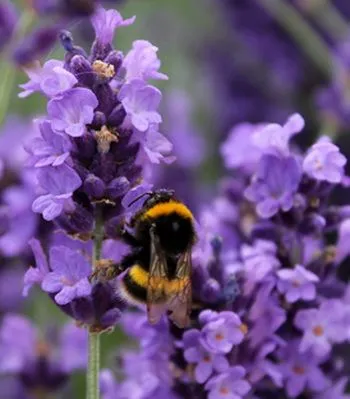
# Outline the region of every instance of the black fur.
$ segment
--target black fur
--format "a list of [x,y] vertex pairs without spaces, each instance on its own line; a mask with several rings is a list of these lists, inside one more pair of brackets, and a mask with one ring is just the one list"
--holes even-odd
[[127,292],[134,298],[140,301],[141,302],[146,302],[147,300],[147,289],[139,285],[131,278],[129,274],[126,274],[124,278],[123,279],[123,283]]

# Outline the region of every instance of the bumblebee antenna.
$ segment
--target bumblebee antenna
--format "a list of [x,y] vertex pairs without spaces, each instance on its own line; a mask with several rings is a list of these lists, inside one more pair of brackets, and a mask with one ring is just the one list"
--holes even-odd
[[131,202],[128,205],[128,207],[132,206],[133,204],[142,198],[147,195],[150,196],[154,195],[153,194],[153,192],[149,191],[150,192],[146,192],[140,195]]

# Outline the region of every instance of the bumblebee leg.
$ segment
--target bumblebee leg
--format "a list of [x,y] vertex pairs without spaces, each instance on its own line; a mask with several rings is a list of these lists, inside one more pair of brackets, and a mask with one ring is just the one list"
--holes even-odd
[[96,267],[92,274],[91,274],[89,278],[90,282],[96,281],[99,282],[105,282],[113,279],[119,275],[119,274],[125,270],[121,265],[109,259],[102,259],[96,262]]

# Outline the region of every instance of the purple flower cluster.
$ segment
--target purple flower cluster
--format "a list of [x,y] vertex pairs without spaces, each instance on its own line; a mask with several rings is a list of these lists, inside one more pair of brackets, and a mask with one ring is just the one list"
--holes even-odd
[[31,204],[35,196],[35,180],[33,174],[29,171],[23,170],[26,154],[22,147],[26,140],[35,135],[35,130],[29,121],[17,119],[12,116],[2,127],[0,137],[0,266],[0,311],[2,312],[18,310],[18,306],[21,302],[21,285],[24,271],[31,258],[28,246],[28,241],[40,228],[44,228],[44,224],[39,222],[38,217],[31,211]]
[[[78,23],[82,24],[98,10],[101,5],[101,1],[97,0],[87,0],[83,1],[77,0],[33,0],[22,6],[18,11],[12,1],[8,0],[4,0],[1,4],[0,9],[0,52],[4,49],[10,53],[12,59],[17,65],[26,67],[35,63],[37,59],[45,55],[52,49],[58,38],[61,30],[67,27]],[[32,31],[27,32],[29,19],[35,20],[35,26]],[[25,33],[25,35],[14,35],[16,28],[21,34]],[[19,19],[19,11],[22,12],[23,21]],[[115,4],[119,0],[114,0]]]
[[[99,330],[113,326],[119,317],[122,305],[115,292],[115,287],[109,282],[90,281],[92,270],[92,239],[109,240],[118,239],[122,221],[133,191],[143,189],[139,184],[146,172],[152,164],[170,160],[171,143],[160,133],[158,127],[162,119],[158,111],[162,93],[149,83],[149,79],[168,79],[165,75],[159,72],[160,62],[157,56],[158,49],[147,41],[135,41],[131,50],[125,56],[111,46],[116,28],[133,24],[135,17],[124,20],[117,11],[98,8],[91,18],[96,36],[89,56],[74,44],[69,33],[63,32],[61,36],[62,43],[66,51],[65,61],[49,60],[41,67],[39,63],[25,70],[31,80],[21,86],[20,97],[26,97],[37,91],[47,98],[47,115],[36,121],[39,133],[26,147],[29,154],[28,163],[37,178],[37,196],[32,203],[32,211],[41,214],[46,221],[52,222],[71,237],[86,241],[85,248],[72,247],[71,243],[51,243],[44,251],[35,239],[31,244],[36,260],[36,267],[29,269],[25,277],[25,294],[33,284],[38,284],[70,315],[82,323],[90,325]],[[119,260],[123,253],[122,246],[115,240],[111,258]]]
[[[86,367],[87,357],[87,332],[71,324],[66,324],[59,332],[49,328],[46,334],[42,334],[35,325],[25,317],[9,313],[3,318],[0,330],[0,375],[15,376],[13,391],[32,392],[41,389],[46,395],[62,388],[67,382],[71,373],[77,370],[82,370]],[[15,397],[15,393],[11,392],[8,397]]]
[[[322,398],[328,394],[335,398],[346,398],[345,389],[346,381],[342,358],[334,352],[335,346],[349,343],[349,291],[336,274],[341,262],[350,253],[345,244],[349,228],[347,207],[329,206],[329,196],[333,189],[344,181],[345,158],[329,139],[321,138],[303,154],[293,143],[294,137],[304,129],[304,119],[299,115],[294,113],[285,124],[244,125],[250,134],[241,135],[241,126],[233,130],[222,148],[225,163],[234,173],[222,181],[222,192],[210,209],[204,211],[199,219],[199,240],[194,250],[193,258],[194,264],[192,277],[194,306],[191,317],[192,326],[184,331],[163,320],[161,326],[152,327],[144,323],[144,315],[123,316],[126,321],[129,316],[133,322],[123,323],[127,333],[139,340],[140,347],[138,356],[148,363],[147,371],[149,380],[158,381],[160,370],[167,370],[165,381],[175,397],[188,398],[194,397],[215,399],[234,398],[271,398],[276,396]],[[111,394],[121,386],[111,378],[111,372],[106,372],[100,377],[106,399],[125,397]],[[243,146],[251,149],[249,157],[236,159],[236,144],[244,142]],[[126,373],[122,385],[135,383],[143,373],[139,372]],[[334,246],[329,240],[329,232],[339,233],[338,245]],[[138,397],[147,398],[153,395],[143,386]]]
[[131,338],[139,339],[140,351],[128,351],[124,350],[121,355],[120,363],[122,367],[123,381],[118,383],[114,376],[113,370],[102,370],[100,378],[101,393],[103,399],[129,399],[131,394],[138,399],[160,399],[164,398],[175,399],[178,397],[172,392],[171,383],[171,379],[172,369],[169,360],[169,355],[174,351],[171,337],[168,330],[168,323],[163,319],[159,325],[152,327],[150,326],[145,316],[143,315],[129,313],[124,315],[121,322],[126,334]]

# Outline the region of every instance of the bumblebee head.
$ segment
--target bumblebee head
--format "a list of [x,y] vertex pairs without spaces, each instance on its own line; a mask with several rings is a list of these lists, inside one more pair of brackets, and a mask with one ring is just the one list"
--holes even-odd
[[160,190],[146,192],[142,194],[129,203],[129,207],[142,198],[147,196],[146,200],[144,201],[143,206],[148,207],[149,207],[161,202],[167,202],[175,198],[175,194],[174,190],[166,189],[158,189]]

